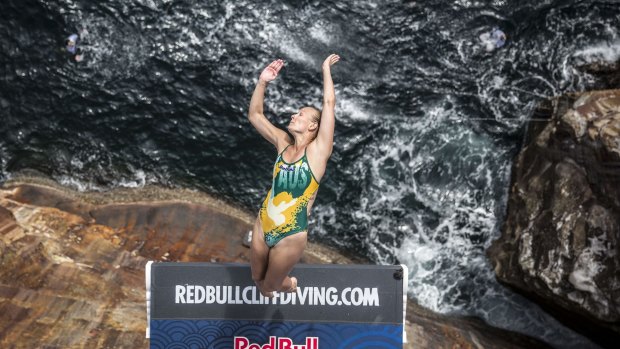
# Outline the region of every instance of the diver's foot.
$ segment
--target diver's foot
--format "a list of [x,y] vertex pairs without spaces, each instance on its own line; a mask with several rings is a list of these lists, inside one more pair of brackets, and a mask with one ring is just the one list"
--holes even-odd
[[297,286],[298,282],[296,278],[297,277],[290,277],[291,283],[291,287],[285,292],[292,293],[293,293],[297,291]]
[[262,281],[255,281],[256,286],[258,287],[259,291],[263,297],[269,298],[273,298],[274,296],[273,292],[269,291],[264,291]]
[[250,230],[243,236],[242,241],[242,245],[249,248],[251,247],[252,235],[252,230]]

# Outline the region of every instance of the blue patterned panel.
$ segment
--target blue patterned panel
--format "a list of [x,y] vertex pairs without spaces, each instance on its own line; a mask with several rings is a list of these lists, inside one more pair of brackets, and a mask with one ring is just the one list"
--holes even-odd
[[211,320],[150,320],[151,332],[150,349],[232,349],[234,345],[233,340],[235,336],[247,338],[250,343],[264,344],[269,343],[270,336],[291,338],[296,345],[306,344],[306,337],[319,337],[319,348],[329,349],[402,348],[403,325],[356,323],[306,323],[284,322],[265,322],[238,320],[233,321]]

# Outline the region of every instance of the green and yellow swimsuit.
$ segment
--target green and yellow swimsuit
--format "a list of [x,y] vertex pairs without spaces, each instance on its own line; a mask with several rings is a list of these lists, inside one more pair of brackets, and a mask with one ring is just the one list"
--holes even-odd
[[278,156],[274,165],[272,186],[260,209],[260,218],[266,244],[270,247],[274,246],[284,237],[307,230],[308,222],[308,214],[307,209],[308,203],[320,186],[311,171],[305,150],[302,158],[293,163],[287,163],[282,157],[288,146]]

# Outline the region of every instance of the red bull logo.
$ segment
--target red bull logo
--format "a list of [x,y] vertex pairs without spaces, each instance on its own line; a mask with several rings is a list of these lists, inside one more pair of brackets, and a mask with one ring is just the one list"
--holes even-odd
[[281,337],[269,336],[269,342],[261,345],[257,343],[252,343],[245,337],[234,337],[234,349],[319,349],[319,341],[318,337],[306,337],[306,340],[305,344],[293,344],[293,340],[289,338],[285,337]]

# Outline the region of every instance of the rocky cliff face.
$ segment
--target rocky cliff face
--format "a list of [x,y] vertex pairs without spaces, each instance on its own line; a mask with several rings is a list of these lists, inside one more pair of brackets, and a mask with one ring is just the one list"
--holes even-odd
[[530,125],[527,141],[514,163],[507,213],[501,237],[493,243],[488,252],[499,280],[538,300],[582,332],[605,346],[616,345],[620,337],[620,90],[611,90],[560,97],[540,107]]
[[[144,267],[147,260],[247,262],[249,250],[241,246],[241,237],[251,226],[253,216],[198,193],[187,191],[170,191],[149,188],[96,194],[74,193],[50,183],[33,185],[15,182],[6,184],[0,191],[0,348],[147,348]],[[410,303],[408,307],[407,332],[410,343],[407,348],[545,348],[544,344],[528,337],[490,327],[476,319],[441,316]],[[361,263],[329,248],[310,243],[302,261],[306,263]]]

